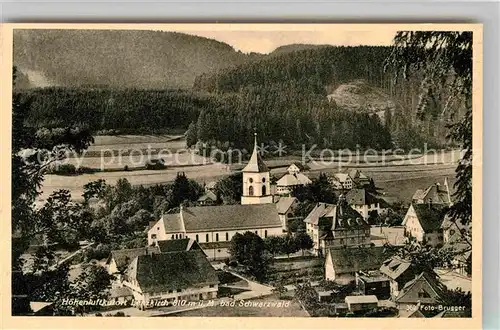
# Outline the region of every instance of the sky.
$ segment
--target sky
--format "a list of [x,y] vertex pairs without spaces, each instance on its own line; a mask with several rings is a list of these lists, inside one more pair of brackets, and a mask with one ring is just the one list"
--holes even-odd
[[278,30],[275,24],[273,29],[258,30],[242,29],[229,30],[216,28],[203,30],[167,29],[164,31],[175,31],[209,38],[224,42],[236,49],[246,53],[251,52],[268,53],[280,46],[292,44],[320,44],[352,46],[363,45],[390,45],[397,30],[391,29],[387,29],[375,31],[368,27],[358,27],[353,30],[347,30],[344,28],[336,28],[331,26],[323,27],[320,26],[312,28],[308,24],[308,28],[301,29],[300,25],[295,25],[292,31],[288,29]]

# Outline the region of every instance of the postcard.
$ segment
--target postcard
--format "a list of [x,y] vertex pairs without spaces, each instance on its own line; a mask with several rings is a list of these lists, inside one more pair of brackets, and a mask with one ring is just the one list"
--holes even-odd
[[251,23],[177,24],[6,24],[2,26],[2,140],[12,144],[3,146],[2,211],[4,218],[3,327],[20,329],[40,327],[123,328],[185,327],[242,328],[478,328],[481,322],[482,30],[481,24],[277,24]]

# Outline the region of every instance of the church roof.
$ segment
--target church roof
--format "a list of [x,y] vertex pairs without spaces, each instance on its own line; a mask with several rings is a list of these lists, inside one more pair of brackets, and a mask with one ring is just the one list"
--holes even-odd
[[269,170],[264,162],[261,157],[257,149],[257,140],[256,135],[255,133],[254,148],[251,157],[247,165],[243,168],[242,172],[249,172],[254,173],[269,172]]
[[175,214],[164,214],[163,221],[165,232],[170,233],[185,231],[188,232],[196,232],[222,230],[230,230],[251,229],[277,227],[281,227],[281,222],[279,218],[276,205],[272,204],[236,205],[204,206],[200,207],[183,207],[179,213]]

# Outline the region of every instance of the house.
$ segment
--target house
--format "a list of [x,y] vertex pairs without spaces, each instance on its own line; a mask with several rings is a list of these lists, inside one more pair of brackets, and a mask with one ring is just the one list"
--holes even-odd
[[443,204],[451,206],[452,202],[451,195],[447,179],[446,178],[442,187],[440,183],[436,183],[424,190],[418,188],[412,198],[412,204],[426,204],[430,203],[435,204]]
[[402,224],[405,228],[405,236],[413,238],[418,242],[425,245],[429,245],[435,247],[443,245],[443,232],[441,227],[448,209],[447,205],[441,204],[427,203],[429,204],[411,204],[403,220]]
[[209,190],[206,193],[197,200],[198,204],[202,206],[213,205],[215,205],[216,204],[218,199],[216,194],[213,191]]
[[372,310],[378,308],[378,300],[376,296],[372,295],[364,296],[366,295],[361,295],[359,296],[346,296],[345,298],[345,302],[347,305],[350,312],[356,313],[356,312]]
[[232,238],[237,233],[243,234],[248,231],[253,232],[263,238],[270,236],[283,235],[283,229],[276,206],[272,204],[253,204],[251,205],[228,205],[193,207],[180,207],[179,213],[165,214],[148,230],[148,245],[154,245],[156,241],[189,238],[197,242],[209,257],[215,259],[227,257],[227,249]]
[[119,282],[121,280],[121,276],[130,264],[136,257],[140,255],[144,255],[156,253],[160,253],[159,247],[155,246],[150,246],[148,247],[137,248],[131,249],[113,250],[110,254],[105,263],[105,266],[110,274],[115,274]]
[[362,215],[366,221],[370,216],[370,212],[377,211],[377,214],[382,216],[387,214],[389,208],[387,203],[382,199],[377,198],[375,195],[369,192],[363,188],[354,188],[349,191],[346,195],[347,202],[351,207]]
[[443,232],[443,242],[444,244],[453,242],[458,241],[464,241],[464,236],[466,237],[469,230],[470,230],[469,226],[462,224],[461,221],[456,221],[452,220],[450,216],[446,214],[440,228]]
[[470,277],[472,272],[471,266],[472,262],[472,247],[468,242],[464,241],[454,241],[445,243],[440,250],[450,252],[453,257],[450,263],[451,268],[461,275]]
[[206,192],[211,191],[213,192],[215,189],[216,183],[215,181],[211,181],[207,183],[206,182],[205,189]]
[[353,182],[353,185],[357,187],[362,188],[370,185],[371,183],[371,179],[366,175],[362,172],[357,169],[351,169],[353,170],[349,171],[349,176]]
[[280,197],[278,201],[276,202],[276,206],[278,213],[283,228],[288,231],[288,222],[299,218],[294,215],[295,208],[299,202],[297,198],[293,197]]
[[217,273],[201,250],[193,250],[189,251],[185,251],[143,255],[137,256],[130,264],[127,269],[123,284],[133,292],[135,302],[140,309],[162,306],[181,300],[188,301],[197,301],[217,298],[219,279]]
[[391,295],[390,288],[390,279],[379,271],[360,271],[356,273],[356,284],[360,292],[365,295],[374,295],[380,300],[384,300],[389,299]]
[[335,189],[349,190],[353,188],[353,182],[351,178],[348,173],[336,173],[329,177],[330,184],[331,183]]
[[321,303],[329,303],[333,302],[335,293],[333,290],[328,290],[326,291],[317,291],[318,298],[318,302]]
[[408,282],[414,278],[419,272],[413,264],[408,260],[401,258],[398,256],[394,256],[386,260],[382,263],[379,270],[383,274],[387,276],[390,280],[390,291],[393,298],[398,296],[399,292],[404,286]]
[[325,261],[325,279],[342,284],[347,284],[356,280],[356,273],[362,271],[368,271],[378,269],[384,257],[384,247],[369,247],[336,248],[328,248]]
[[254,148],[250,159],[246,166],[242,169],[243,175],[243,190],[241,200],[241,204],[245,205],[250,204],[266,204],[273,203],[273,198],[271,194],[270,183],[270,171],[262,159],[258,151],[257,136],[255,132],[254,143]]
[[309,178],[300,172],[309,169],[306,164],[304,165],[298,162],[291,164],[287,169],[287,173],[278,180],[276,184],[276,193],[279,195],[289,195],[293,191],[294,187],[307,185],[313,182]]
[[370,227],[360,214],[348,205],[343,195],[341,195],[337,204],[318,203],[315,207],[304,220],[306,224],[306,231],[311,237],[313,241],[313,248],[317,255],[324,254],[327,249],[331,247],[341,247],[364,246],[370,245]]
[[414,309],[418,306],[425,316],[426,312],[432,312],[433,307],[437,305],[446,305],[447,299],[447,291],[446,286],[439,281],[437,274],[425,271],[419,274],[405,285],[395,300],[396,305],[399,310],[410,310]]
[[310,169],[308,165],[304,164],[301,162],[293,162],[287,169],[286,171],[290,174],[296,174],[300,172],[304,172],[309,170]]
[[184,251],[197,250],[201,250],[200,246],[195,240],[188,238],[183,238],[185,239],[168,240],[156,241],[154,245],[158,247],[160,253],[177,252]]
[[115,304],[124,305],[131,304],[134,298],[133,292],[128,288],[126,287],[115,287],[110,289],[110,292],[108,298],[111,301],[115,302]]

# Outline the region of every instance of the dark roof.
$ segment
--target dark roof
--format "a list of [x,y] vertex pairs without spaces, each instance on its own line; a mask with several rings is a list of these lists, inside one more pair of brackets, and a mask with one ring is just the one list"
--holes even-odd
[[166,240],[157,241],[157,244],[159,249],[161,253],[174,252],[187,251],[196,249],[200,249],[200,247],[196,241],[192,239],[188,238],[187,238],[182,239]]
[[370,227],[360,214],[347,204],[346,200],[341,196],[337,204],[318,203],[316,206],[305,219],[304,222],[320,226],[324,230],[336,230],[366,228]]
[[201,250],[193,250],[192,251],[174,252],[161,254],[145,255],[137,257],[136,264],[136,269],[130,269],[131,273],[135,273],[136,279],[140,287],[143,292],[162,292],[172,290],[185,289],[200,285],[219,284],[217,273]]
[[[432,274],[429,272],[422,272],[411,281],[407,282],[396,298],[396,302],[401,303],[418,303],[419,301],[424,304],[444,303],[446,300],[446,294],[447,290],[445,285],[439,281],[437,273]],[[425,292],[430,296],[423,298],[417,294],[421,291]]]
[[370,272],[362,273],[359,275],[359,278],[363,280],[366,283],[370,283],[387,281],[391,280],[389,278],[389,277],[379,271],[374,271]]
[[375,204],[379,203],[379,199],[364,189],[360,189],[354,188],[356,189],[352,189],[346,194],[346,198],[347,200],[349,205],[368,205]]
[[443,204],[435,204],[412,204],[420,224],[425,232],[434,231],[440,229],[442,223],[448,210],[448,208]]
[[222,205],[218,206],[184,207],[181,209],[182,217],[178,214],[170,214],[164,215],[163,222],[167,233],[180,231],[193,232],[221,230],[231,230],[278,227],[282,227],[278,214],[275,203],[268,204],[244,205]]
[[160,251],[156,246],[147,247],[131,249],[113,250],[110,255],[107,262],[108,264],[113,258],[119,271],[125,270],[130,263],[138,256],[143,255],[156,253],[160,253]]
[[269,170],[264,162],[261,157],[257,149],[258,146],[256,137],[255,136],[254,147],[254,148],[250,159],[246,166],[243,168],[242,172],[255,172],[253,173],[269,172]]
[[364,247],[342,248],[330,248],[328,252],[330,256],[336,273],[349,273],[361,271],[374,270],[379,268],[381,263],[386,258],[384,249],[381,245],[376,247]]

